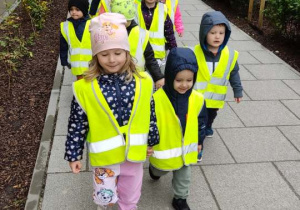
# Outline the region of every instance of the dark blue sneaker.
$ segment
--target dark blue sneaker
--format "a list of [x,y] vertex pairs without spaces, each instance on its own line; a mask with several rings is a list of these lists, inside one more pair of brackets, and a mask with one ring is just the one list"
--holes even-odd
[[186,201],[186,199],[179,199],[181,198],[177,199],[173,198],[172,205],[173,206],[175,210],[190,210],[190,209]]
[[213,137],[213,133],[214,133],[212,128],[207,128],[205,129],[206,137],[212,138],[210,137]]
[[203,151],[202,149],[198,155],[198,160],[197,158],[198,162],[201,162],[202,161]]

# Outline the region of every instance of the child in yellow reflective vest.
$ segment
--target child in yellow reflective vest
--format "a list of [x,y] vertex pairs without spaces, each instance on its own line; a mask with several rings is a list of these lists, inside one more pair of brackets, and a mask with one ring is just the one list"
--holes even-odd
[[179,3],[178,5],[179,0],[161,0],[159,1],[167,5],[168,11],[168,13],[174,25],[179,37],[183,37],[184,29],[182,18],[182,16],[180,10]]
[[83,72],[88,69],[88,64],[92,57],[89,30],[88,32],[89,22],[88,8],[89,6],[88,0],[70,0],[68,4],[68,8],[71,17],[66,20],[66,21],[61,23],[60,48],[60,55],[61,65],[65,67],[66,66],[71,70],[73,75],[77,76],[77,80],[82,78]]
[[206,137],[212,137],[213,133],[212,124],[217,115],[217,111],[224,106],[228,82],[232,87],[234,94],[235,101],[239,103],[243,96],[242,90],[243,90],[239,74],[239,66],[237,60],[238,56],[238,52],[228,47],[227,45],[231,32],[229,22],[225,16],[219,11],[215,11],[211,12],[208,12],[203,15],[200,26],[199,37],[200,44],[195,46],[194,51],[198,62],[199,68],[196,83],[194,87],[195,89],[203,94],[206,102],[208,117],[208,121],[206,127]]
[[174,33],[173,24],[170,17],[169,17],[166,5],[161,3],[156,0],[143,0],[137,4],[137,17],[138,23],[140,27],[149,31],[150,33],[150,43],[154,51],[154,55],[157,60],[162,71],[164,72],[164,70],[166,59],[166,52],[177,46],[176,39]]
[[171,171],[173,172],[172,187],[173,185],[174,197],[172,203],[173,207],[177,210],[190,210],[186,200],[188,196],[191,179],[191,169],[190,165],[197,163],[197,155],[201,150],[205,136],[206,111],[204,98],[202,94],[192,89],[196,79],[198,67],[196,58],[192,50],[188,48],[175,48],[170,51],[167,59],[165,77],[165,85],[154,93],[155,109],[157,120],[157,124],[159,133],[160,143],[153,147],[154,152],[150,159],[149,173],[152,179],[157,180],[162,176]]
[[155,87],[158,89],[164,85],[164,76],[162,73],[157,61],[154,56],[154,52],[152,47],[149,41],[149,31],[141,28],[134,19],[136,16],[136,8],[134,0],[113,0],[111,4],[111,12],[119,13],[124,15],[127,20],[127,24],[126,25],[129,38],[130,50],[130,54],[135,58],[140,71],[145,71],[146,68],[152,77],[155,83]]
[[125,25],[127,21],[123,15],[115,13],[105,13],[91,19],[90,30],[93,59],[90,65],[90,69],[84,73],[84,78],[73,83],[73,92],[74,96],[71,106],[71,113],[69,119],[65,158],[67,160],[73,173],[79,173],[82,167],[81,162],[85,141],[87,144],[89,157],[89,161],[92,167],[94,192],[93,197],[94,202],[98,205],[98,209],[106,209],[118,203],[120,209],[136,209],[141,193],[143,170],[143,164],[148,156],[153,153],[152,146],[158,144],[159,139],[153,100],[152,101],[153,82],[149,74],[145,72],[138,72],[129,51],[128,37]]

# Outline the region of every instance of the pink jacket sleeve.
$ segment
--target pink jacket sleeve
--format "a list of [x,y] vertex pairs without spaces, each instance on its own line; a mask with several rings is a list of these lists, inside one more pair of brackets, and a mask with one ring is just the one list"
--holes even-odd
[[182,33],[184,32],[184,28],[181,14],[180,10],[179,5],[177,5],[176,12],[175,11],[175,15],[174,19],[175,18],[174,22],[176,31],[178,32],[176,33]]

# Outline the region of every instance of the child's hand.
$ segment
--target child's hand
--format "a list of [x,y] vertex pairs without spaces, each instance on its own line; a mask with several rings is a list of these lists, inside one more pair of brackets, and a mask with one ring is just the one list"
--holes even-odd
[[165,83],[165,79],[163,78],[161,79],[157,81],[156,81],[155,85],[156,89],[158,89],[162,87]]
[[147,149],[147,158],[151,156],[154,152],[152,148],[153,147],[148,146]]
[[179,38],[180,37],[183,37],[183,33],[178,33]]
[[236,103],[240,103],[242,99],[243,98],[235,98],[235,101]]
[[78,173],[79,173],[82,166],[81,162],[79,161],[75,161],[73,162],[69,162],[69,165],[73,173],[77,174]]
[[198,152],[199,154],[202,148],[202,145],[198,145]]

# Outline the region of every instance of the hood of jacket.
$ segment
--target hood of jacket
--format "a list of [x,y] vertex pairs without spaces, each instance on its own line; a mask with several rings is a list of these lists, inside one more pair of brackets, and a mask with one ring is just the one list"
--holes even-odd
[[185,130],[186,124],[186,116],[188,109],[188,99],[191,93],[193,88],[190,89],[183,94],[178,93],[174,88],[173,84],[176,76],[178,72],[185,70],[189,70],[194,72],[193,84],[195,84],[196,79],[197,75],[198,66],[196,58],[193,51],[188,48],[173,48],[168,55],[165,70],[165,84],[163,88],[167,95],[174,109],[176,114],[179,118],[181,123],[183,134]]
[[208,51],[206,39],[206,36],[213,26],[220,24],[225,24],[226,29],[225,32],[225,36],[224,40],[222,44],[219,48],[219,52],[225,47],[229,39],[231,32],[231,30],[229,22],[227,19],[221,12],[217,11],[212,11],[214,12],[208,12],[203,15],[200,25],[199,35],[199,39],[201,47],[206,51]]

